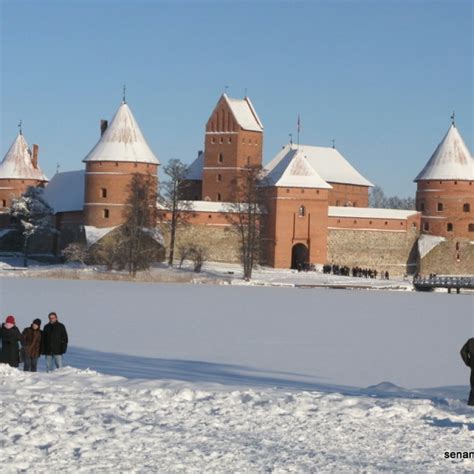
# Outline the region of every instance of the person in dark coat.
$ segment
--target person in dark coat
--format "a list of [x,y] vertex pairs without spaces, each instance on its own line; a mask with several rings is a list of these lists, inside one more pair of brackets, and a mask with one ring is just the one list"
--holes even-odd
[[54,370],[53,361],[56,368],[61,368],[63,364],[62,355],[67,352],[68,336],[65,326],[58,321],[57,313],[52,312],[48,315],[49,323],[43,328],[42,347],[42,352],[46,357],[46,366],[47,372]]
[[465,344],[462,348],[460,352],[463,360],[466,366],[470,367],[471,371],[470,378],[470,388],[471,386],[470,395],[468,401],[468,405],[474,406],[474,338],[470,338]]
[[41,324],[41,319],[35,319],[30,327],[24,329],[23,334],[23,353],[24,371],[37,372],[37,363],[41,353],[41,343],[42,333],[40,328]]
[[0,362],[8,364],[12,367],[18,367],[20,362],[20,351],[19,344],[22,340],[22,336],[18,328],[16,327],[15,318],[10,315],[6,319],[0,330],[0,335],[2,343],[2,349],[0,355]]

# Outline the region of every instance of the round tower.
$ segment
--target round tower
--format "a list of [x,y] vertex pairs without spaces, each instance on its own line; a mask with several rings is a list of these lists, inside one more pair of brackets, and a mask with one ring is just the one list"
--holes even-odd
[[22,195],[30,186],[36,187],[45,185],[48,181],[38,164],[38,145],[33,145],[33,150],[30,150],[20,128],[20,131],[0,164],[0,214],[4,214],[8,212],[13,199],[15,199]]
[[423,169],[414,180],[417,184],[416,202],[417,210],[422,213],[422,233],[449,238],[474,238],[474,160],[456,126],[453,118],[451,126],[444,137]]
[[133,174],[138,173],[153,177],[154,188],[150,191],[157,193],[157,177],[159,162],[147,143],[128,105],[124,99],[109,125],[106,120],[101,121],[101,136],[98,142],[83,161],[86,165],[84,201],[84,225],[103,228],[121,225],[124,221],[124,211],[129,193],[129,187]]

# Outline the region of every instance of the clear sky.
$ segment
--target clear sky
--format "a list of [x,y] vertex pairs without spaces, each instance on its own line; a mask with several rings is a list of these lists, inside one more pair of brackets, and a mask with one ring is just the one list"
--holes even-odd
[[268,162],[295,131],[298,113],[301,117],[301,143],[329,147],[334,137],[338,149],[368,179],[381,185],[388,195],[413,196],[415,187],[412,182],[448,129],[453,108],[456,112],[456,123],[472,153],[473,143],[473,2],[465,0],[427,1],[186,1],[37,1],[1,0],[1,91],[0,154],[5,154],[16,135],[18,121],[22,118],[27,142],[40,144],[40,165],[50,178],[59,162],[61,171],[83,168],[82,160],[98,139],[100,118],[111,119],[120,103],[123,83],[127,84],[127,100],[147,140],[163,164],[173,157],[190,163],[203,146],[205,123],[226,85],[232,97],[243,97],[246,89],[265,127],[264,162]]

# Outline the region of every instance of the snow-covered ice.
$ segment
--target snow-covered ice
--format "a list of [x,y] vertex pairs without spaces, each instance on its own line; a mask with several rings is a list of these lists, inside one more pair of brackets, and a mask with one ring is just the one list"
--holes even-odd
[[474,425],[472,414],[456,400],[437,403],[427,399],[409,399],[385,397],[350,396],[334,393],[274,390],[159,381],[140,381],[102,375],[92,371],[66,368],[51,374],[28,374],[0,365],[2,464],[3,471],[96,472],[178,472],[182,471],[197,472],[313,472],[317,471],[360,472],[388,470],[414,472],[465,470],[474,469],[474,459],[444,459],[445,451],[471,451]]

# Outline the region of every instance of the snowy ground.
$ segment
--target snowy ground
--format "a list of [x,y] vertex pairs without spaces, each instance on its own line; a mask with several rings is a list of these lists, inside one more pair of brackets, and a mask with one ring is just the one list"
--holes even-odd
[[[191,262],[184,262],[183,269],[171,268],[164,264],[157,264],[148,271],[140,274],[138,278],[144,281],[186,281],[190,283],[205,283],[228,284],[251,286],[322,286],[405,290],[413,290],[412,279],[408,277],[393,277],[389,280],[358,278],[323,274],[320,268],[316,271],[306,272],[299,272],[295,270],[262,267],[254,270],[252,281],[246,282],[242,280],[242,269],[240,265],[214,262],[205,262],[202,273],[193,273]],[[27,269],[23,267],[23,261],[21,257],[10,257],[2,256],[0,260],[0,276],[21,277],[51,277],[55,278],[98,279],[129,278],[126,272],[107,272],[99,266],[83,266],[78,264],[52,265],[47,265],[31,260]]]
[[474,424],[473,413],[458,401],[434,402],[430,400],[383,397],[351,396],[328,393],[235,387],[231,388],[191,383],[129,380],[71,368],[66,368],[53,374],[26,374],[0,365],[2,471],[107,472],[157,472],[217,472],[242,471],[265,472],[366,471],[445,472],[474,470],[474,459],[444,459],[445,451],[472,451]]
[[444,459],[445,451],[473,451],[474,409],[466,407],[468,372],[458,355],[461,345],[474,334],[474,298],[470,295],[424,294],[409,292],[347,290],[117,282],[0,277],[0,315],[15,314],[20,328],[55,309],[69,330],[71,345],[64,359],[70,367],[45,375],[43,360],[38,374],[28,374],[0,365],[0,445],[2,449],[1,471],[107,472],[180,471],[371,472],[380,470],[429,472],[474,471],[474,460]]

